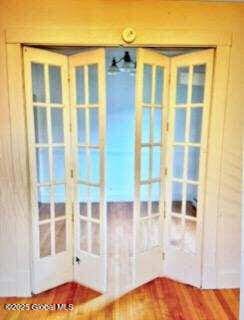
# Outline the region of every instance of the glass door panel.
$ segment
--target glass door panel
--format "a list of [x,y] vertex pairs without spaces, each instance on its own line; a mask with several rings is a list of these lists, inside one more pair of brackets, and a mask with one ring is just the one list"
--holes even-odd
[[75,156],[73,160],[74,169],[75,207],[75,215],[74,219],[75,229],[75,254],[79,259],[79,264],[75,263],[74,269],[75,275],[75,280],[82,284],[100,291],[106,291],[106,214],[104,188],[105,184],[104,175],[104,163],[105,115],[105,53],[104,49],[100,49],[78,54],[70,57],[70,71],[71,79],[70,86],[72,110],[72,120],[75,125],[72,135],[72,152]]
[[134,224],[134,280],[136,285],[144,283],[160,275],[162,271],[162,239],[163,235],[162,228],[163,211],[162,198],[162,189],[164,181],[162,180],[163,170],[165,139],[163,133],[165,129],[165,111],[167,104],[167,94],[165,94],[168,81],[164,79],[168,75],[169,58],[150,50],[138,49],[137,58],[138,63],[136,77],[137,77],[136,98],[136,137],[135,170],[136,174],[135,181],[135,201]]
[[170,110],[169,125],[170,131],[168,160],[169,172],[167,187],[167,192],[169,196],[167,203],[167,238],[165,258],[165,265],[166,275],[200,287],[201,279],[201,249],[203,196],[202,191],[204,180],[204,171],[205,169],[207,125],[208,112],[210,103],[210,91],[212,74],[213,50],[205,50],[203,51],[172,58],[171,63],[171,70],[172,80],[170,90]]
[[69,155],[67,126],[69,122],[67,110],[68,106],[67,93],[67,57],[43,50],[24,47],[25,74],[26,94],[30,161],[31,191],[33,215],[34,270],[33,281],[33,292],[37,293],[68,281],[72,280],[71,219],[71,207],[66,192],[69,181],[68,154]]

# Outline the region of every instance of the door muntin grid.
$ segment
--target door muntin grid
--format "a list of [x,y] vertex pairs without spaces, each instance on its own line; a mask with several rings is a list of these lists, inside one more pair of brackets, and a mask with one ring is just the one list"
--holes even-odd
[[141,115],[140,143],[139,147],[140,157],[140,170],[139,193],[139,252],[144,252],[152,249],[153,247],[162,245],[160,239],[161,237],[160,230],[162,203],[161,199],[162,189],[162,181],[161,176],[162,168],[163,146],[163,133],[164,99],[164,67],[154,64],[144,63],[142,67],[143,83],[142,88]]
[[176,86],[174,90],[173,114],[172,153],[170,192],[170,223],[169,242],[171,246],[192,254],[197,254],[197,227],[199,211],[199,201],[200,173],[201,151],[203,113],[205,100],[205,83],[207,68],[206,64],[197,64],[177,66],[176,71]]
[[76,180],[77,210],[79,218],[78,234],[79,244],[79,248],[82,252],[97,256],[101,254],[100,240],[101,224],[100,226],[102,208],[101,193],[101,160],[100,131],[99,120],[100,116],[99,77],[99,66],[97,62],[92,64],[78,65],[74,67],[75,90],[76,136],[76,166],[77,170],[76,175]]
[[36,214],[37,242],[37,249],[35,253],[36,258],[47,258],[66,251],[68,249],[67,226],[67,205],[66,194],[67,184],[66,151],[65,112],[64,98],[62,89],[64,78],[62,66],[45,63],[31,62],[31,78],[34,134],[34,156],[36,164],[34,177],[35,183]]

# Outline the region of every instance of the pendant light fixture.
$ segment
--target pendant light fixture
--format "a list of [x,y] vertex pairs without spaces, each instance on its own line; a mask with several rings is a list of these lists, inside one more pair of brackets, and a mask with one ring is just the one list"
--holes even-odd
[[[109,68],[108,69],[108,74],[111,75],[115,75],[119,72],[127,72],[133,75],[135,74],[136,64],[136,62],[132,60],[132,59],[128,51],[125,51],[124,55],[120,58],[117,61],[115,57],[113,57],[112,62]],[[118,66],[118,65],[121,61],[122,63],[121,67]]]

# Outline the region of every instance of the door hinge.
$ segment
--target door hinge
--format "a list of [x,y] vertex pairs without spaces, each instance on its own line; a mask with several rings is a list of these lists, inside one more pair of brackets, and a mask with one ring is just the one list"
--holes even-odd
[[168,173],[168,168],[165,168],[164,171],[166,177]]
[[74,221],[74,203],[72,203],[72,205],[71,212],[72,210],[71,215],[71,219],[73,223]]
[[73,178],[74,178],[74,170],[72,168],[70,171],[70,177]]
[[171,74],[170,72],[168,76],[169,86],[171,85]]
[[162,260],[165,260],[165,252],[162,252]]
[[70,134],[72,131],[72,124],[70,122],[69,128],[70,130]]
[[164,209],[163,207],[164,213],[163,211],[164,220],[166,217],[166,202],[164,200]]
[[166,130],[168,133],[169,129],[169,122],[167,122],[166,125]]

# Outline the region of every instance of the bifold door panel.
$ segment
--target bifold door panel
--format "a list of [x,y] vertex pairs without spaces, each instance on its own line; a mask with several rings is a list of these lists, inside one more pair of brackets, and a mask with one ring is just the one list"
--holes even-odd
[[24,48],[25,75],[28,128],[30,177],[31,182],[32,221],[33,243],[33,271],[32,276],[33,292],[37,293],[72,280],[72,249],[71,226],[71,212],[69,166],[70,161],[69,140],[69,111],[68,88],[68,64],[65,56],[43,50]]
[[137,56],[136,85],[136,124],[135,139],[136,143],[135,158],[135,186],[134,237],[134,273],[135,285],[139,285],[148,281],[162,274],[163,258],[162,242],[163,204],[163,172],[165,152],[165,132],[168,83],[169,58],[150,50],[142,49],[137,49]]
[[106,264],[106,219],[104,162],[105,126],[105,49],[98,49],[71,56],[69,60],[71,105],[73,129],[72,134],[72,159],[74,170],[74,180],[75,242],[74,241],[75,255],[80,261],[74,265],[74,279],[80,283],[100,291],[106,291],[106,275],[107,271]]
[[[33,252],[32,259],[32,290],[35,294],[72,280],[101,292],[107,291],[107,217],[105,187],[106,104],[105,49],[87,50],[69,57],[49,51],[24,47],[25,84],[28,136],[32,217]],[[197,286],[201,286],[202,242],[205,170],[213,61],[213,50],[204,50],[170,58],[154,50],[144,49],[137,49],[136,87],[135,98],[135,158],[133,236],[133,286],[135,287],[162,275]]]
[[165,226],[165,255],[164,274],[173,278],[199,287],[201,282],[203,212],[205,173],[208,130],[208,123],[213,63],[213,50],[205,50],[171,58],[171,77],[169,111],[169,120],[168,157],[167,161],[168,173],[165,195],[167,208]]
[[33,254],[33,292],[37,293],[74,279],[82,284],[103,292],[106,288],[106,219],[104,203],[104,133],[105,113],[105,56],[104,49],[98,49],[70,57],[43,50],[24,47],[26,97],[28,121],[32,210]]

